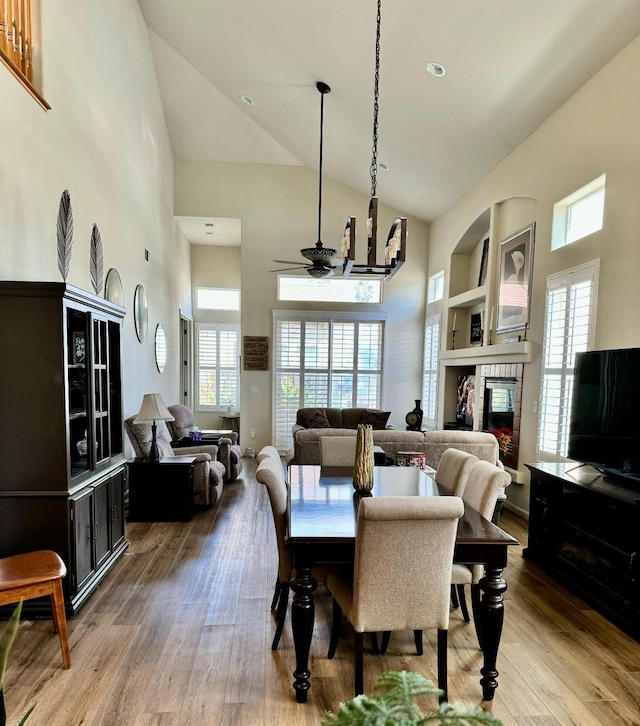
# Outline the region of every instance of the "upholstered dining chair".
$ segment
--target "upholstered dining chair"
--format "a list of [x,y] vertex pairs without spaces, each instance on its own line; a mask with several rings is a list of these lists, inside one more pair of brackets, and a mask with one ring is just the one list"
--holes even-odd
[[266,451],[258,466],[256,472],[256,478],[258,482],[266,486],[271,506],[275,530],[278,553],[278,571],[273,599],[270,608],[276,610],[276,630],[272,644],[272,651],[277,649],[283,631],[289,599],[289,581],[292,575],[292,568],[293,564],[291,552],[285,541],[287,513],[287,487],[282,464],[278,455],[278,460]]
[[[485,461],[477,461],[473,466],[469,474],[463,496],[465,507],[469,507],[477,511],[486,519],[491,520],[499,494],[511,481],[511,477],[504,469]],[[457,594],[464,620],[469,623],[469,618],[464,587],[470,584],[473,618],[480,648],[482,650],[482,636],[479,618],[480,592],[479,582],[484,573],[484,568],[480,565],[469,566],[457,563],[453,565],[451,584],[457,589]]]
[[259,466],[263,459],[270,457],[274,460],[282,464],[282,459],[278,451],[275,446],[270,445],[266,445],[257,453],[256,457],[256,461]]
[[334,657],[339,639],[341,612],[352,624],[355,631],[355,668],[354,683],[356,695],[363,693],[363,636],[365,632],[404,630],[413,630],[416,635],[424,629],[438,629],[438,685],[444,692],[443,701],[447,696],[447,651],[451,573],[458,520],[464,512],[462,500],[457,497],[398,497],[362,498],[358,510],[354,571],[336,570],[328,574],[327,586],[333,596],[333,623],[328,658]]
[[356,451],[356,436],[320,436],[319,440],[320,462],[321,466],[353,466],[355,461]]
[[466,486],[470,471],[475,463],[479,461],[478,457],[467,452],[454,448],[448,448],[443,453],[439,461],[435,476],[436,482],[442,485],[457,496],[462,497]]

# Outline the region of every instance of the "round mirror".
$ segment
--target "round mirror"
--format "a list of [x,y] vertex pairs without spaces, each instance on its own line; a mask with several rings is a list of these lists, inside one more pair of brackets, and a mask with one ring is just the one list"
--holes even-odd
[[164,371],[166,363],[166,339],[164,330],[162,324],[158,324],[156,328],[155,337],[155,356],[157,368],[160,373]]
[[137,285],[134,297],[134,317],[136,333],[138,339],[141,343],[146,340],[148,329],[148,308],[146,294],[143,285]]
[[105,299],[118,305],[123,306],[124,302],[123,297],[123,289],[121,279],[119,273],[115,268],[111,268],[107,273],[105,285]]

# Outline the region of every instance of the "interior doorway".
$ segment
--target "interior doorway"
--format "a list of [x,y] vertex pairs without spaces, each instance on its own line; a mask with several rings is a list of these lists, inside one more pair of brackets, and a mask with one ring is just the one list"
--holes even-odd
[[193,324],[191,319],[180,312],[180,402],[193,410],[193,371],[191,363],[192,359],[193,343]]

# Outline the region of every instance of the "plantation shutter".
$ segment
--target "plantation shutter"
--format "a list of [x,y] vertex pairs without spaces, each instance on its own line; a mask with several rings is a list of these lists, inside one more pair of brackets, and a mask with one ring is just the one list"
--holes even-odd
[[423,426],[430,428],[436,428],[438,373],[438,359],[440,343],[440,326],[441,316],[438,314],[427,319],[425,325],[423,365],[422,399],[423,419]]
[[222,325],[200,324],[196,326],[197,409],[208,411],[224,411],[229,406],[237,410],[239,404],[239,382],[240,378],[239,363],[239,349],[240,328],[236,325]]
[[295,422],[297,410],[302,407],[363,407],[376,408],[380,406],[381,393],[384,322],[380,320],[371,321],[323,318],[311,319],[288,312],[274,317],[274,417],[273,421],[275,446],[281,451],[287,451],[292,445],[292,428]]
[[542,374],[539,415],[538,442],[538,458],[559,460],[566,455],[576,353],[590,349],[594,337],[596,292],[597,285],[598,263],[594,262],[565,272],[550,276],[547,280]]

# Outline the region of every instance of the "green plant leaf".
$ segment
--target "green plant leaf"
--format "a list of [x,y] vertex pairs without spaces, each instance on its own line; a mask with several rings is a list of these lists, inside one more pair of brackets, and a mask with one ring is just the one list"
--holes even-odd
[[14,641],[18,630],[22,606],[22,601],[20,601],[11,616],[0,637],[0,692],[3,689],[4,675],[8,658],[9,652]]
[[431,723],[452,726],[473,726],[477,724],[483,724],[487,726],[501,726],[501,721],[488,712],[484,712],[478,707],[444,703],[440,705],[437,712],[423,714],[413,701],[414,697],[422,695],[439,697],[443,692],[431,682],[418,673],[403,671],[386,671],[374,685],[376,691],[384,691],[371,696],[361,695],[346,703],[340,704],[337,714],[326,712],[321,722],[322,726],[407,726]]

